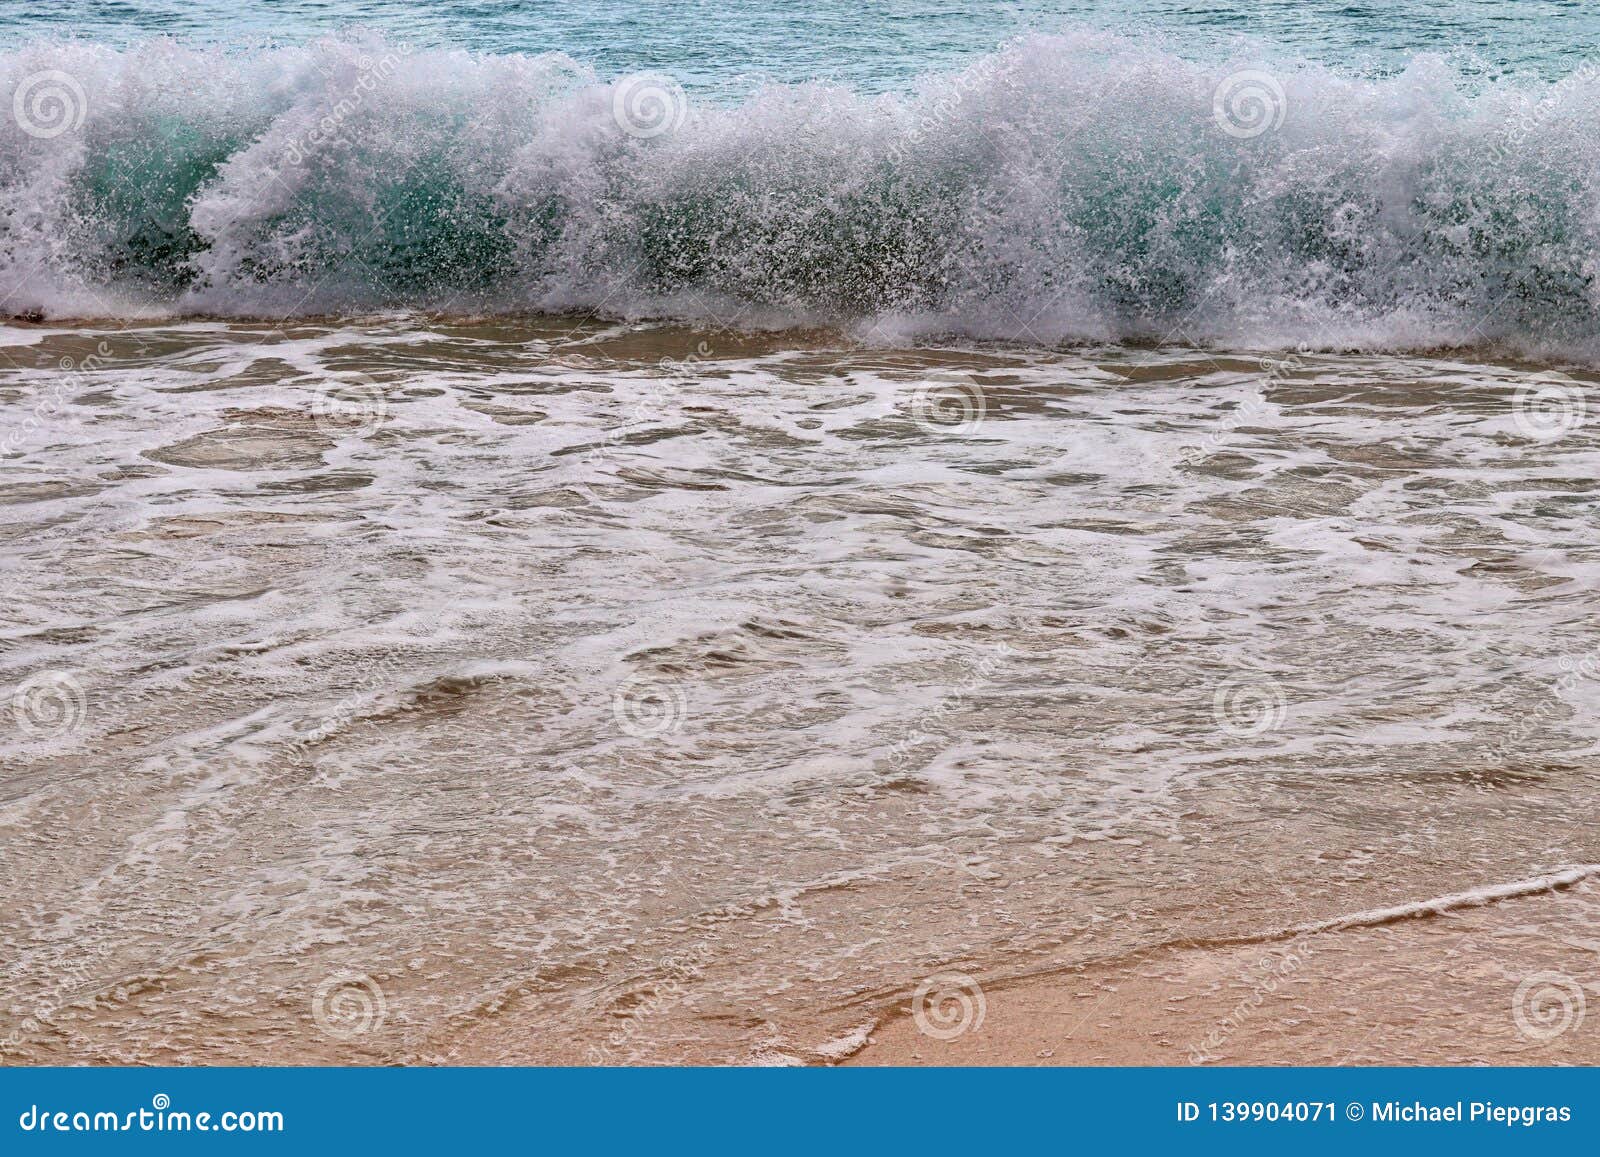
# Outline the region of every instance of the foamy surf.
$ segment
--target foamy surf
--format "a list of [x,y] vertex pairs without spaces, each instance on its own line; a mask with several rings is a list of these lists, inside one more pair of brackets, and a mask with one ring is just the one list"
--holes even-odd
[[[683,327],[520,318],[463,323],[395,317],[360,323],[27,325],[6,335],[0,567],[12,596],[0,660],[8,696],[0,755],[0,889],[10,896],[0,1052],[28,1060],[161,1060],[183,1025],[186,1057],[340,1061],[742,1061],[845,1056],[871,1013],[947,971],[985,977],[1130,959],[1150,945],[1221,942],[1394,909],[1396,897],[1455,897],[1465,880],[1520,880],[1530,864],[1591,864],[1600,638],[1589,613],[1599,571],[1590,516],[1600,445],[1576,394],[1564,414],[1531,409],[1519,367],[1413,356],[1239,356],[1180,349],[863,348],[836,333],[710,333]],[[309,1012],[325,984],[366,977],[390,1010],[383,1024],[349,1040],[320,1034]]]
[[1283,55],[1196,59],[1103,33],[1027,37],[956,72],[933,72],[900,92],[874,96],[823,84],[771,85],[732,105],[697,97],[666,77],[605,79],[563,55],[473,54],[368,38],[224,53],[157,41],[124,51],[72,41],[38,42],[0,57],[0,103],[28,114],[0,120],[0,280],[12,315],[119,317],[210,314],[264,318],[405,308],[468,314],[570,310],[759,326],[835,322],[881,342],[947,331],[1036,342],[1135,338],[1270,347],[1370,350],[1492,345],[1527,354],[1587,358],[1596,351],[1594,175],[1600,141],[1600,80],[1583,68],[1554,80],[1488,79],[1442,58],[1418,57],[1399,75],[1370,77]]

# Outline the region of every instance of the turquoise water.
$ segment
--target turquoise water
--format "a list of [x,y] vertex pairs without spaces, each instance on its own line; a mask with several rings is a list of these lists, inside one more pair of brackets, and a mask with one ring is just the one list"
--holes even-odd
[[1584,55],[1600,38],[1600,14],[1582,4],[1461,2],[1382,7],[1332,3],[991,5],[930,0],[875,5],[369,4],[356,24],[342,5],[84,4],[1,16],[0,310],[43,315],[219,314],[249,317],[426,309],[449,314],[570,310],[745,325],[842,324],[893,336],[954,332],[1032,342],[1136,338],[1315,348],[1403,348],[1495,344],[1533,355],[1594,356],[1599,332],[1600,71]]
[[738,3],[697,0],[667,5],[608,0],[577,4],[561,0],[370,0],[357,6],[322,0],[238,3],[227,0],[83,1],[0,12],[0,38],[14,45],[31,36],[77,36],[122,47],[157,34],[216,44],[296,43],[366,28],[425,47],[458,46],[491,53],[563,52],[608,76],[646,68],[671,69],[683,82],[710,90],[737,91],[754,76],[789,82],[824,79],[870,91],[890,91],[928,70],[961,64],[1022,33],[1083,27],[1162,38],[1178,50],[1203,56],[1230,38],[1252,38],[1323,62],[1374,71],[1397,71],[1419,51],[1472,57],[1477,68],[1557,75],[1575,66],[1600,43],[1600,7],[1577,0],[1414,0],[1408,4],[1351,3],[1346,0],[1148,0],[1047,0],[1035,3],[976,3],[966,0],[819,1],[799,4],[760,0]]

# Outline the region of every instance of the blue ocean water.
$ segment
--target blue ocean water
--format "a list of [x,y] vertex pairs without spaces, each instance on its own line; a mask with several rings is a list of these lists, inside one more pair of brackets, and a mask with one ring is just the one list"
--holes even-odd
[[733,91],[754,75],[789,82],[830,79],[866,91],[891,91],[926,71],[960,64],[1019,34],[1082,26],[1134,36],[1154,36],[1202,57],[1230,38],[1253,37],[1331,64],[1393,72],[1419,51],[1475,57],[1477,67],[1555,75],[1579,64],[1600,42],[1600,9],[1581,0],[1412,0],[1400,3],[1353,3],[1348,0],[1033,0],[1021,3],[968,0],[816,0],[802,5],[770,0],[692,0],[670,5],[644,5],[628,0],[365,0],[358,4],[322,0],[75,0],[65,4],[17,6],[0,11],[0,43],[16,44],[29,37],[76,36],[122,47],[157,34],[222,45],[297,43],[365,28],[424,47],[454,46],[495,53],[563,52],[608,76],[643,69],[672,69],[684,84]]
[[1599,330],[1600,74],[1587,55],[1600,38],[1600,11],[1581,3],[1466,0],[1387,6],[1332,2],[974,4],[940,0],[865,5],[469,3],[344,5],[307,0],[251,5],[130,0],[0,13],[0,309],[63,316],[167,312],[258,316],[416,308],[453,312],[576,310],[763,324],[850,322],[894,333],[958,331],[1032,341],[1137,337],[1277,345],[1419,347],[1496,342],[1531,352],[1588,352]]

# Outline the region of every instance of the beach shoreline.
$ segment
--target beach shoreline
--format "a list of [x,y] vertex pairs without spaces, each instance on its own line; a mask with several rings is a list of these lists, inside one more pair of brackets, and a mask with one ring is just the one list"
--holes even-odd
[[[2,883],[13,897],[0,1050],[7,1063],[800,1064],[934,1053],[884,1015],[933,976],[971,973],[988,997],[988,1025],[937,1050],[953,1063],[994,1060],[1186,1063],[1191,1045],[1235,1060],[1266,1013],[1213,1047],[1207,1037],[1252,988],[1234,982],[1269,933],[1593,863],[1595,671],[1592,430],[1530,408],[1515,367],[1403,357],[949,347],[864,348],[783,334],[708,341],[684,326],[436,325],[399,319],[361,327],[146,325],[122,334],[7,330],[15,456],[0,507],[17,599],[5,662],[20,737],[0,758]],[[1520,1054],[1509,1004],[1525,977],[1552,970],[1589,985],[1585,966],[1553,933],[1551,950],[1508,942],[1471,987],[1490,1059]],[[1194,992],[1144,1032],[1112,997],[1085,1029],[1035,1041],[1005,1020],[1032,983],[1040,992],[1021,1028],[1094,1006],[1105,983],[1157,1007],[1173,987],[1133,967],[1174,942],[1165,961]],[[1479,913],[1409,921],[1410,931],[1321,931],[1316,943],[1361,944],[1392,976],[1329,949],[1310,963],[1378,986],[1410,972],[1369,946]],[[1289,1059],[1343,1059],[1312,1039]]]
[[850,1065],[1378,1065],[1383,1064],[1536,1065],[1600,1063],[1600,1035],[1587,1008],[1600,993],[1592,965],[1592,936],[1600,927],[1600,895],[1592,866],[1474,895],[1462,894],[1285,931],[1254,942],[1176,944],[1055,972],[944,990],[942,1009],[936,993],[899,1004],[843,1063]]

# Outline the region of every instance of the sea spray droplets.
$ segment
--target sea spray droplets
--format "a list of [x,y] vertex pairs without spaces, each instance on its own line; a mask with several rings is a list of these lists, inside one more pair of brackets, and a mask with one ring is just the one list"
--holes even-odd
[[973,433],[982,422],[987,412],[987,401],[981,384],[969,374],[945,372],[934,374],[916,387],[911,398],[910,409],[913,420],[927,432],[943,435],[963,435]]
[[1287,708],[1284,693],[1276,681],[1229,679],[1218,685],[1213,696],[1213,714],[1216,726],[1226,734],[1240,738],[1260,735],[1281,728],[1286,716]]
[[1554,441],[1580,428],[1585,421],[1587,405],[1583,386],[1565,375],[1555,372],[1540,373],[1516,390],[1513,403],[1513,416],[1517,429],[1525,435],[1538,441]]
[[51,139],[81,127],[87,114],[88,101],[84,88],[71,74],[58,70],[46,70],[26,76],[14,89],[12,105],[14,119],[24,133],[39,139]]
[[386,996],[378,982],[368,975],[352,971],[343,971],[330,976],[319,985],[312,1002],[313,1019],[319,1028],[329,1036],[339,1040],[349,1040],[381,1029],[386,1019],[388,1010]]
[[1225,77],[1213,91],[1213,118],[1218,127],[1227,135],[1240,139],[1250,139],[1281,127],[1287,107],[1286,93],[1274,75],[1260,70],[1244,70]]
[[625,681],[615,689],[612,702],[613,716],[624,734],[641,739],[656,738],[680,731],[687,714],[687,697],[682,687],[676,683],[657,681],[642,677],[634,677]]
[[617,82],[612,95],[612,111],[614,120],[622,131],[635,138],[647,139],[674,132],[681,126],[687,114],[688,102],[683,89],[672,76],[654,72],[638,72],[622,78]]
[[37,739],[56,737],[75,731],[83,724],[86,714],[86,699],[83,689],[73,674],[61,671],[47,671],[29,678],[15,688],[11,697],[13,713],[20,731],[26,736]]
[[1527,1038],[1537,1041],[1548,1041],[1581,1027],[1586,1011],[1585,995],[1581,986],[1570,976],[1554,972],[1541,972],[1527,977],[1518,985],[1513,1000],[1513,1016],[1519,1032]]
[[981,1029],[987,1010],[986,998],[979,983],[968,974],[957,972],[942,972],[929,977],[920,983],[913,994],[912,1005],[913,1020],[920,1033],[941,1041],[952,1041],[969,1032]]
[[[1582,151],[1568,142],[1595,139],[1598,81],[1587,71],[1558,95],[1541,82],[1460,77],[1444,64],[1403,77],[1347,78],[1310,62],[1254,74],[1174,57],[1141,42],[1078,33],[1025,38],[952,79],[938,74],[882,98],[831,88],[780,90],[693,117],[672,78],[644,72],[602,86],[552,60],[343,45],[216,55],[164,46],[161,85],[144,83],[139,52],[107,53],[92,71],[63,47],[42,58],[77,71],[94,114],[71,143],[84,157],[55,175],[65,158],[14,130],[0,213],[39,224],[12,237],[13,311],[80,316],[97,309],[279,317],[402,307],[493,313],[574,309],[642,316],[743,315],[748,306],[800,325],[873,318],[887,308],[909,332],[1085,341],[1160,333],[1254,345],[1303,340],[1343,348],[1431,347],[1470,335],[1536,355],[1586,357],[1600,346],[1600,306],[1585,292],[1594,248]],[[1519,103],[1549,98],[1548,113],[1519,132],[1502,161],[1484,155],[1486,132]],[[121,143],[150,124],[164,124],[158,164],[127,169]],[[366,63],[377,80],[392,57],[394,82],[356,88],[341,80]],[[1410,116],[1407,109],[1460,101],[1460,116]],[[169,242],[149,243],[152,211],[172,228]],[[102,197],[94,186],[115,173],[125,195]],[[600,138],[550,127],[590,125],[598,112]],[[176,97],[187,90],[237,94],[221,101]],[[64,178],[66,195],[38,200],[36,191]],[[995,164],[982,163],[992,139],[1007,142]],[[291,164],[326,133],[313,164]],[[38,53],[8,58],[24,76]],[[73,221],[91,203],[92,228]]]

